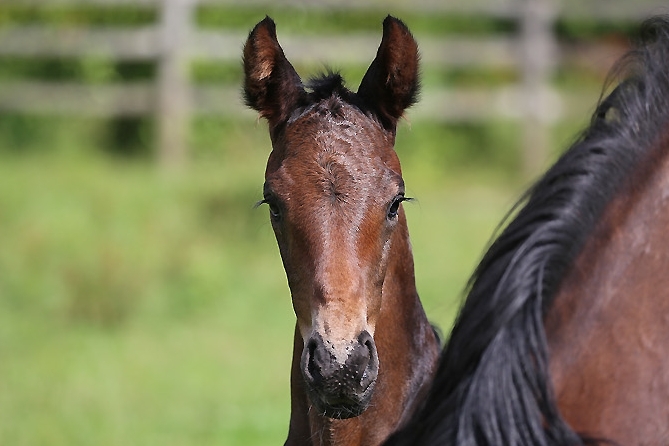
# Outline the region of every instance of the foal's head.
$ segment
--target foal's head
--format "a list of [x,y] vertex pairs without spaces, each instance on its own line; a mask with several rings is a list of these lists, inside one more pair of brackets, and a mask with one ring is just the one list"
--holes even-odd
[[345,88],[340,77],[334,74],[312,81],[305,87],[279,45],[273,21],[267,18],[258,24],[250,34],[244,48],[245,96],[247,103],[267,119],[273,147],[266,169],[263,202],[267,204],[291,291],[299,331],[304,345],[300,367],[312,404],[329,417],[346,418],[359,415],[369,404],[380,368],[374,335],[383,302],[382,292],[390,260],[394,256],[393,240],[407,236],[405,218],[400,205],[406,197],[398,158],[393,149],[396,125],[404,110],[415,101],[418,88],[418,61],[417,46],[405,24],[389,16],[384,22],[382,41],[376,57],[364,77],[357,94]]

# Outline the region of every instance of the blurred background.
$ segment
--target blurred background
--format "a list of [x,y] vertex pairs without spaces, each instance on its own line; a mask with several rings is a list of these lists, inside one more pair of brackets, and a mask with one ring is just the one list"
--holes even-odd
[[429,317],[448,332],[467,280],[497,224],[522,190],[564,150],[589,120],[609,68],[626,49],[642,18],[667,11],[659,1],[591,0],[413,0],[409,2],[345,0],[5,0],[0,2],[0,445],[280,445],[286,436],[289,412],[289,371],[294,317],[279,255],[265,209],[253,209],[261,195],[264,167],[270,147],[266,125],[240,101],[242,45],[249,30],[267,14],[274,17],[285,53],[304,78],[327,69],[340,69],[354,91],[376,52],[385,15],[391,13],[406,21],[422,48],[423,97],[398,128],[397,145],[409,194],[419,200],[406,204],[415,255],[418,286]]

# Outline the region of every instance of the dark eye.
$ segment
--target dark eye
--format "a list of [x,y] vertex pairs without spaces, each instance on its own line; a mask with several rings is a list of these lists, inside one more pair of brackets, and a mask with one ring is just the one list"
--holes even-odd
[[264,199],[260,201],[256,204],[256,207],[264,204],[268,204],[270,216],[273,221],[279,221],[281,218],[281,209],[275,197],[271,195],[266,195]]
[[269,207],[270,216],[272,220],[277,221],[281,219],[281,212],[279,206],[275,203],[277,202],[265,200]]
[[390,220],[394,220],[397,216],[399,211],[399,207],[402,202],[407,200],[403,194],[398,194],[393,200],[389,207],[387,214],[387,219]]

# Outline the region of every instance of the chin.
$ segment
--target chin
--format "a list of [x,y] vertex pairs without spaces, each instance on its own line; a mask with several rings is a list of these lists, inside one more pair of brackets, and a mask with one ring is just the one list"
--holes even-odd
[[333,419],[347,419],[359,416],[367,410],[370,404],[374,386],[373,382],[362,394],[344,396],[340,395],[335,396],[331,395],[324,395],[316,391],[310,392],[309,398],[320,414]]

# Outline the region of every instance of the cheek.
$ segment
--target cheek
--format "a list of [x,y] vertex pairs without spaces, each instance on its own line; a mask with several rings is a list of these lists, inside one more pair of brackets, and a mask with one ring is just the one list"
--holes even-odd
[[275,232],[276,238],[291,294],[292,302],[297,319],[298,326],[302,334],[311,332],[312,315],[311,294],[310,290],[313,288],[313,279],[308,272],[312,270],[308,256],[303,254],[305,251],[295,244],[294,239],[290,237],[290,231],[285,231],[281,232],[277,225],[275,225]]
[[311,333],[313,324],[312,317],[312,310],[308,296],[302,295],[297,295],[293,294],[292,298],[294,311],[296,316],[298,328],[303,339],[307,339]]
[[366,264],[373,266],[372,275],[374,278],[376,286],[382,286],[385,278],[392,250],[392,242],[395,226],[396,225],[389,225],[382,229],[376,237],[376,243],[368,259],[368,263]]
[[366,274],[368,285],[377,291],[380,292],[386,277],[390,256],[391,240],[386,240],[379,246],[377,246],[372,255],[366,258],[364,265],[367,265],[368,270]]
[[367,263],[370,269],[367,275],[368,279],[368,287],[366,295],[367,318],[369,326],[373,330],[376,324],[376,321],[381,310],[383,299],[383,294],[391,251],[392,240],[389,235],[388,238],[380,242],[381,246],[377,246],[374,252],[373,258]]

